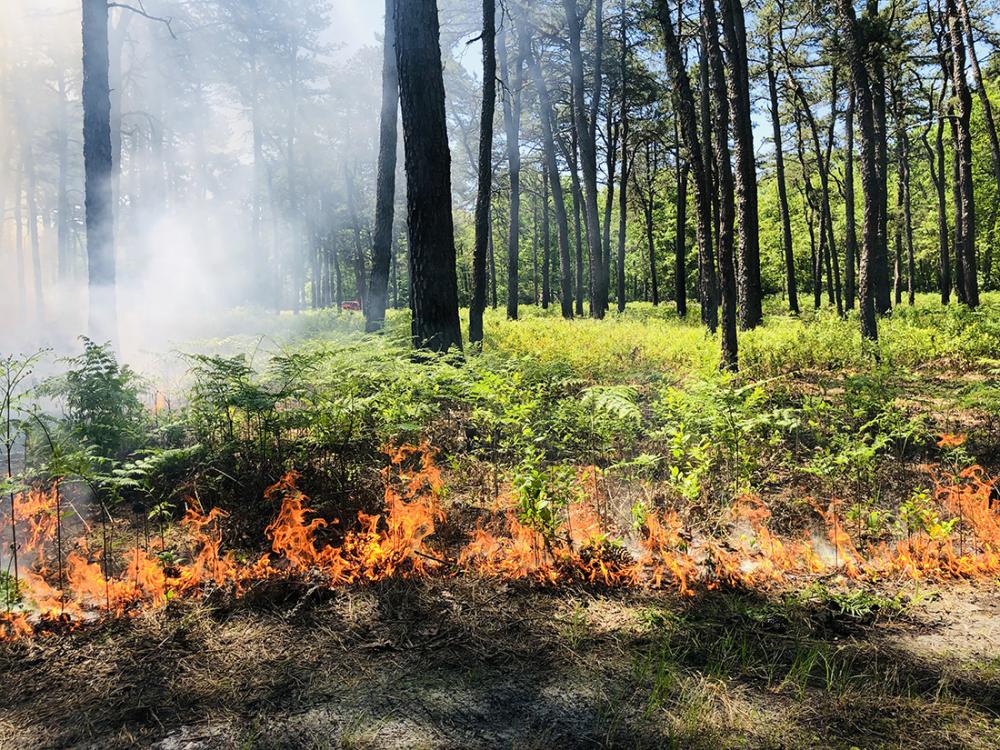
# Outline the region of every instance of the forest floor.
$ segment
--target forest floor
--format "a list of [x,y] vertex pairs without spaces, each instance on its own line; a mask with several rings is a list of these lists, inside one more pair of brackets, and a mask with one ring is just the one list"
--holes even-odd
[[808,597],[746,591],[708,592],[690,599],[640,592],[604,592],[573,587],[546,590],[483,580],[394,581],[310,598],[305,588],[269,592],[272,600],[221,608],[189,601],[62,639],[14,644],[0,652],[0,672],[5,696],[0,714],[0,746],[7,748],[159,748],[166,750],[225,748],[538,748],[570,747],[676,748],[996,748],[1000,743],[1000,599],[996,585],[913,586],[876,598],[872,610],[859,617]]
[[[995,567],[968,577],[930,568],[917,575],[843,575],[842,560],[807,575],[797,567],[758,584],[703,576],[687,594],[676,586],[591,586],[571,577],[543,584],[452,566],[425,575],[330,587],[305,574],[257,581],[238,599],[223,587],[91,623],[66,634],[0,642],[0,748],[207,750],[217,748],[824,748],[991,749],[1000,747],[1000,578]],[[677,513],[688,539],[738,545],[746,541],[732,513],[744,493],[760,497],[777,539],[809,539],[846,528],[858,550],[887,549],[916,537],[967,550],[972,527],[935,500],[935,481],[977,463],[989,478],[1000,473],[1000,296],[993,294],[975,315],[928,300],[883,322],[882,365],[872,367],[855,328],[828,315],[779,318],[741,338],[743,381],[718,380],[716,345],[694,321],[681,323],[644,306],[618,320],[565,322],[528,311],[519,323],[488,318],[487,354],[464,365],[418,363],[365,341],[324,341],[326,318],[304,318],[301,341],[328,348],[309,385],[325,395],[313,415],[297,400],[291,435],[300,439],[307,419],[328,430],[338,408],[376,437],[344,442],[346,459],[318,463],[302,479],[326,519],[381,510],[380,447],[405,431],[430,441],[438,453],[448,521],[437,529],[430,548],[453,562],[483,519],[492,519],[500,485],[508,497],[543,439],[552,463],[581,473],[594,461],[602,465],[603,499],[614,543],[634,554],[648,513]],[[248,559],[263,552],[265,518],[229,530]],[[999,530],[990,478],[981,509]],[[243,498],[248,513],[273,514],[274,506]],[[487,427],[510,437],[500,457]],[[995,554],[999,540],[981,537],[980,554]]]

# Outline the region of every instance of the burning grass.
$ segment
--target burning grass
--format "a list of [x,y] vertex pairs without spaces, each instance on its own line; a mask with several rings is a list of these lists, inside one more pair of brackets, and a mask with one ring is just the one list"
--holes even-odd
[[21,558],[15,601],[0,618],[0,639],[9,640],[65,631],[101,617],[133,617],[177,598],[197,598],[218,589],[238,598],[263,581],[306,578],[323,588],[401,579],[463,575],[546,585],[573,583],[612,588],[668,588],[688,597],[697,591],[731,587],[768,588],[797,578],[831,573],[855,580],[875,581],[902,578],[929,580],[990,578],[1000,574],[1000,517],[992,504],[994,483],[980,467],[970,467],[956,476],[940,478],[926,517],[936,519],[893,541],[866,542],[846,524],[839,502],[816,506],[816,528],[801,538],[781,538],[769,528],[770,510],[761,498],[745,494],[730,507],[723,539],[699,533],[674,512],[651,512],[628,528],[609,517],[598,485],[585,470],[578,477],[577,500],[569,504],[554,527],[540,528],[518,513],[516,502],[505,494],[461,546],[444,547],[435,535],[447,521],[444,480],[429,445],[392,449],[384,472],[384,508],[382,514],[359,513],[355,521],[344,528],[317,515],[298,486],[298,475],[290,472],[266,492],[278,509],[266,532],[270,552],[246,562],[224,546],[224,512],[191,505],[179,526],[179,549],[156,550],[140,541],[116,553],[106,541],[99,552],[90,548],[88,534],[65,540],[59,485],[18,495],[14,503]]

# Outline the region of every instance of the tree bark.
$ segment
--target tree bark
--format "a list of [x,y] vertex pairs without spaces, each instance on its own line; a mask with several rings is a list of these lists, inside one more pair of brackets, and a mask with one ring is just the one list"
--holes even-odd
[[112,190],[113,168],[111,133],[111,110],[109,76],[108,9],[107,0],[83,0],[82,26],[83,48],[83,85],[85,194],[89,300],[89,334],[97,342],[117,341],[116,263],[115,259],[113,194]]
[[726,84],[725,66],[718,38],[718,25],[714,0],[703,0],[703,23],[708,44],[708,53],[712,94],[714,131],[713,135],[715,159],[719,183],[719,269],[721,289],[722,368],[731,371],[738,370],[737,311],[737,286],[734,259],[735,187],[729,144],[730,115]]
[[451,198],[450,168],[451,160],[448,141],[437,4],[436,0],[397,0],[395,29],[406,165],[410,267],[413,290],[412,338],[415,346],[437,351],[463,347],[458,306],[456,256]]
[[373,332],[383,329],[387,303],[389,274],[392,255],[398,132],[399,87],[396,63],[394,18],[395,0],[385,0],[384,44],[383,48],[382,93],[375,221],[372,255],[372,265],[366,314],[366,331]]
[[[941,100],[935,108],[933,96],[929,97],[928,124],[922,134],[922,139],[928,158],[929,171],[936,198],[939,252],[938,275],[941,304],[946,305],[950,302],[951,284],[951,273],[949,235],[947,215],[946,189],[944,176],[945,156],[943,141],[944,120],[940,113],[943,100],[947,87],[947,82],[942,82]],[[928,135],[933,119],[937,120],[935,147],[932,147]]]
[[619,196],[619,216],[616,276],[618,296],[618,312],[624,312],[626,305],[626,286],[625,261],[627,222],[627,197],[630,165],[628,152],[629,142],[629,129],[628,64],[627,5],[626,0],[621,1],[619,74],[621,91],[619,111],[620,127],[621,173]]
[[[604,204],[603,237],[603,255],[605,263],[605,271],[609,279],[609,299],[610,297],[610,262],[612,257],[611,246],[611,227],[615,195],[615,175],[617,167],[617,158],[619,131],[618,126],[612,122],[612,115],[610,105],[607,111],[606,125],[607,137],[606,159],[607,181]],[[621,290],[619,286],[617,295],[621,300]]]
[[575,286],[576,292],[575,313],[581,317],[584,313],[583,303],[584,299],[585,267],[583,253],[583,232],[581,216],[582,190],[579,177],[579,153],[575,126],[571,124],[570,144],[567,155],[567,160],[570,170],[572,198],[574,218],[575,260]]
[[[886,315],[891,312],[891,291],[888,246],[888,136],[886,106],[887,97],[884,55],[883,50],[876,48],[879,44],[878,40],[866,39],[867,60],[872,72],[869,80],[876,138],[877,190],[873,197],[876,201],[879,214],[877,244],[875,262],[876,284],[876,307],[878,315]],[[866,21],[876,24],[879,17],[878,0],[867,0]]]
[[845,55],[849,64],[856,106],[859,114],[860,136],[859,146],[862,187],[865,198],[859,280],[861,332],[864,339],[875,343],[878,337],[873,271],[879,240],[879,228],[880,214],[878,202],[878,151],[872,90],[866,65],[866,42],[851,0],[837,0],[837,12],[844,35]]
[[998,137],[992,104],[985,86],[975,46],[974,32],[968,7],[968,0],[958,0],[958,8],[960,12],[968,44],[968,54],[974,81],[983,113],[985,126],[990,146],[991,162],[996,188],[1000,192],[1000,141]]
[[[560,299],[562,316],[567,319],[571,319],[574,313],[573,304],[573,272],[570,254],[568,222],[561,177],[558,167],[555,140],[552,127],[553,119],[552,107],[548,90],[537,55],[531,54],[529,66],[539,100],[539,117],[541,124],[545,170],[554,205],[560,261]],[[520,33],[526,38],[526,29],[522,27]],[[579,222],[577,226],[579,243]]]
[[740,329],[747,330],[754,328],[763,321],[760,259],[757,181],[751,108],[747,45],[744,10],[740,0],[721,0],[720,5],[724,35],[729,54],[729,93],[732,110],[734,154],[736,164],[735,183],[738,217],[738,312]]
[[483,94],[480,127],[478,186],[475,219],[476,231],[473,264],[473,290],[470,308],[470,342],[477,343],[483,340],[483,315],[487,302],[487,271],[490,231],[490,219],[493,171],[492,160],[496,89],[496,13],[495,0],[483,0],[483,29],[482,34],[483,56]]
[[709,171],[710,167],[705,161],[698,129],[697,109],[687,70],[684,64],[679,42],[674,30],[674,24],[666,0],[657,0],[656,7],[657,17],[664,36],[665,58],[688,158],[693,177],[701,293],[702,319],[713,333],[718,326],[714,256],[712,248],[712,206]]
[[[601,236],[598,202],[595,131],[589,121],[584,95],[584,75],[581,45],[581,31],[582,21],[576,0],[563,0],[569,33],[570,72],[573,86],[572,103],[573,116],[576,124],[581,166],[583,174],[584,212],[591,255],[590,264],[594,292],[591,313],[593,317],[600,319],[604,317],[608,299],[608,281],[606,277]],[[600,92],[595,90],[594,97],[600,97]],[[602,51],[596,50],[599,57]]]
[[680,149],[678,144],[676,170],[677,174],[676,197],[675,259],[675,272],[674,279],[676,308],[679,317],[685,318],[687,314],[686,243],[687,185],[689,174],[688,161],[680,162]]
[[782,243],[785,267],[787,298],[790,312],[797,314],[800,312],[798,301],[796,275],[785,171],[777,86],[777,77],[773,63],[772,43],[769,39],[767,54],[767,69],[773,137],[775,154],[776,177],[782,226]]
[[520,207],[520,173],[521,165],[520,146],[521,90],[523,83],[523,65],[527,40],[519,38],[513,78],[510,70],[506,40],[506,32],[502,26],[498,37],[502,80],[504,81],[503,110],[510,189],[509,202],[509,218],[507,252],[507,317],[512,320],[518,319],[519,285]]
[[551,264],[551,242],[550,213],[547,168],[543,168],[542,189],[542,260],[542,291],[541,306],[543,310],[547,310],[550,303],[551,290],[550,286]]
[[972,136],[970,130],[972,99],[966,79],[965,69],[966,57],[961,25],[955,0],[947,0],[946,4],[952,53],[952,69],[953,85],[957,100],[957,115],[959,183],[961,202],[961,212],[956,220],[962,224],[962,242],[959,248],[962,259],[966,303],[971,309],[979,306],[979,296],[976,251],[975,205],[972,156]]
[[857,255],[858,251],[855,212],[854,157],[855,97],[853,86],[850,85],[845,127],[846,137],[844,176],[845,221],[846,226],[845,239],[845,307],[847,311],[854,310],[857,298],[856,277]]

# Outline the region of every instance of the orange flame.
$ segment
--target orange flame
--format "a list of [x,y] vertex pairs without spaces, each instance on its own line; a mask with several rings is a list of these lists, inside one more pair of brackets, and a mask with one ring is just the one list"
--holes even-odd
[[65,590],[59,590],[45,560],[56,531],[56,489],[26,491],[15,500],[21,546],[33,560],[21,573],[21,600],[13,611],[0,616],[0,642],[64,629],[104,611],[117,617],[164,604],[174,595],[197,597],[209,586],[230,586],[237,596],[256,580],[289,576],[311,576],[332,586],[402,577],[463,573],[550,585],[571,581],[607,586],[669,587],[689,596],[698,588],[731,585],[764,587],[787,583],[793,577],[832,571],[851,578],[883,579],[894,576],[936,579],[985,577],[1000,574],[1000,516],[991,503],[995,486],[980,467],[967,468],[957,478],[941,476],[934,497],[944,520],[933,532],[911,533],[904,539],[859,550],[842,518],[839,501],[814,506],[819,528],[799,539],[781,538],[770,529],[771,511],[761,498],[749,495],[738,498],[728,515],[728,538],[696,537],[674,512],[649,512],[634,535],[614,529],[593,504],[608,506],[607,499],[583,490],[593,482],[593,474],[579,473],[581,501],[570,505],[556,531],[545,535],[518,519],[509,496],[505,494],[465,544],[450,554],[433,541],[446,518],[441,505],[445,482],[427,444],[388,450],[389,462],[383,472],[385,508],[378,514],[358,513],[354,524],[344,532],[313,510],[309,498],[297,487],[301,477],[291,471],[265,493],[279,508],[265,531],[271,550],[254,563],[238,563],[233,552],[223,550],[224,511],[190,508],[178,525],[183,557],[153,556],[138,545],[112,561],[90,552],[85,538],[75,539],[65,560]]

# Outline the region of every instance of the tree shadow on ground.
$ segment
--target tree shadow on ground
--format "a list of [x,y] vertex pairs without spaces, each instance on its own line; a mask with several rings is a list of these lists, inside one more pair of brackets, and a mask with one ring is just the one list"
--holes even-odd
[[44,747],[128,747],[176,737],[180,727],[201,727],[206,740],[176,747],[629,747],[644,748],[803,747],[991,747],[999,728],[990,722],[1000,711],[1000,681],[986,673],[949,671],[948,665],[898,648],[885,639],[878,618],[851,618],[826,606],[751,591],[712,591],[687,599],[647,592],[552,589],[455,579],[387,582],[316,596],[305,585],[223,607],[184,602],[129,622],[110,623],[61,640],[0,646],[0,675],[8,698],[0,712],[0,745]]

